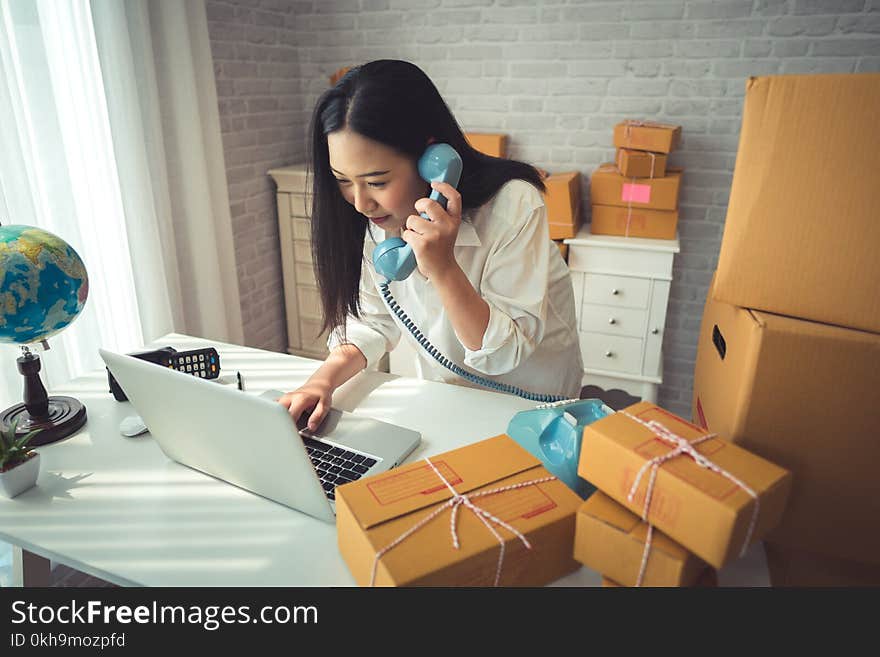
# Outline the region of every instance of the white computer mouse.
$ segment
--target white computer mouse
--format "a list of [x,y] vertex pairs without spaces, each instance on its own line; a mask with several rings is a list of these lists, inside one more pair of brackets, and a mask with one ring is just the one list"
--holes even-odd
[[119,428],[121,435],[128,437],[133,437],[149,431],[147,427],[140,416],[132,415],[124,418],[121,422]]

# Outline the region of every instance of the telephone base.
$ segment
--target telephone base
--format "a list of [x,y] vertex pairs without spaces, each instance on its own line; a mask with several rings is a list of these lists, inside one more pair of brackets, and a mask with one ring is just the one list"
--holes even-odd
[[511,420],[506,433],[530,453],[541,461],[544,467],[580,496],[584,500],[596,490],[593,485],[579,476],[577,472],[584,426],[615,412],[599,399],[583,399],[561,404],[552,404],[547,407],[518,412]]

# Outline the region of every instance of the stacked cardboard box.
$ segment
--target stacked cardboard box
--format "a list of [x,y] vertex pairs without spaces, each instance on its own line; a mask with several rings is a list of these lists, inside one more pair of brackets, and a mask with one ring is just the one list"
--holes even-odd
[[[575,171],[552,174],[539,169],[540,174],[546,187],[545,198],[550,237],[557,245],[564,260],[567,260],[568,247],[563,243],[564,239],[574,237],[582,224],[582,214],[580,210],[581,190],[581,177],[579,172]],[[507,158],[508,135],[500,133],[484,133],[466,132],[465,137],[472,147],[485,154],[502,158]]]
[[484,133],[466,132],[465,138],[473,148],[487,155],[500,158],[507,158],[507,151],[508,135],[501,133]]
[[778,466],[648,402],[640,402],[590,424],[584,430],[577,473],[600,489],[578,509],[573,557],[619,585],[674,586],[693,586],[710,567],[720,568],[739,556],[746,548],[775,528],[784,511],[791,485],[791,473]]
[[[640,517],[597,490],[577,509],[574,558],[605,577],[618,586],[633,586],[637,584],[648,531],[648,524],[642,521]],[[654,531],[652,538],[652,550],[640,585],[651,587],[692,586],[709,567],[706,563],[659,531]]]
[[[720,438],[703,439],[703,430],[644,401],[585,427],[577,474],[594,482],[606,495],[595,493],[586,503],[508,435],[499,435],[336,488],[338,548],[359,585],[402,586],[535,586],[547,584],[577,569],[580,560],[620,585],[680,586],[699,585],[710,565],[717,568],[735,558],[743,547],[761,538],[776,524],[785,506],[791,479],[789,472]],[[659,455],[667,455],[674,447],[658,439],[659,425],[693,445],[698,459],[708,459],[715,471],[690,456],[674,456],[653,476],[645,476],[637,487],[632,485],[640,468]],[[643,514],[655,529],[650,530],[637,514]],[[487,528],[486,521],[499,528],[498,532]],[[640,582],[641,563],[647,564]]]
[[[357,583],[363,586],[538,586],[547,584],[579,568],[572,556],[576,511],[582,499],[541,465],[539,461],[507,435],[500,435],[381,473],[336,488],[338,547]],[[453,497],[450,487],[459,495],[467,495],[474,506],[458,507],[463,498]],[[453,528],[456,544],[450,531],[450,518],[455,518]]]
[[682,170],[667,168],[667,155],[678,146],[682,127],[643,121],[627,120],[614,127],[614,143],[617,148],[616,162],[603,164],[593,173],[590,183],[592,213],[590,227],[591,233],[662,239],[675,239],[678,218],[678,201]]
[[580,211],[581,189],[581,176],[579,171],[572,171],[545,175],[543,179],[546,190],[544,195],[550,236],[551,240],[556,240],[561,247],[560,241],[575,236],[582,223],[582,216]]
[[853,573],[860,573],[861,583],[878,585],[880,575],[880,480],[874,467],[880,456],[880,293],[879,223],[880,188],[872,178],[880,168],[880,128],[875,115],[880,102],[880,74],[757,77],[748,81],[739,147],[718,266],[704,310],[697,353],[692,414],[694,421],[793,471],[794,481],[789,506],[778,527],[766,537],[771,582],[778,585],[853,584]]
[[551,174],[541,168],[537,170],[545,186],[544,198],[547,211],[548,226],[551,239],[555,242],[563,258],[567,263],[568,247],[563,241],[567,238],[574,237],[582,224],[582,214],[580,209],[581,193],[581,174],[575,171]]

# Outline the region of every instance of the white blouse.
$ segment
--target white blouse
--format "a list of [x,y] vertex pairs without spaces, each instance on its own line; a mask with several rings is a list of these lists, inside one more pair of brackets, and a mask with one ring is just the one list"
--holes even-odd
[[[545,204],[539,190],[523,180],[512,180],[504,184],[495,196],[482,206],[465,213],[454,247],[455,259],[475,289],[489,305],[490,315],[480,350],[470,351],[460,342],[434,287],[417,269],[407,280],[392,282],[389,290],[398,304],[434,346],[449,359],[470,372],[535,393],[579,397],[583,368],[576,327],[574,294],[570,274],[557,247],[549,238]],[[372,266],[372,249],[385,238],[383,229],[368,226],[360,287],[361,318],[347,317],[345,341],[336,331],[327,340],[330,350],[344,342],[355,344],[366,357],[369,369],[402,338],[410,341],[419,358],[415,368],[420,378],[470,385],[434,360],[385,304],[378,287],[386,280]]]

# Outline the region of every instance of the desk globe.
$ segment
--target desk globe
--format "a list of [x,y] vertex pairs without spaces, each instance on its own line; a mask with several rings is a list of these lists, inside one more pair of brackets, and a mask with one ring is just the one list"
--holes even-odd
[[17,359],[19,372],[24,376],[24,402],[0,412],[0,426],[7,427],[18,421],[17,435],[23,435],[35,429],[42,429],[31,441],[30,446],[46,445],[76,432],[86,422],[86,408],[79,400],[64,396],[48,396],[38,374],[41,367],[39,356],[30,350],[28,345],[39,342],[45,344],[45,340],[66,328],[82,311],[88,295],[88,277],[84,264],[74,249],[58,236],[38,228],[21,225],[0,226],[0,343],[21,345],[23,355]]

